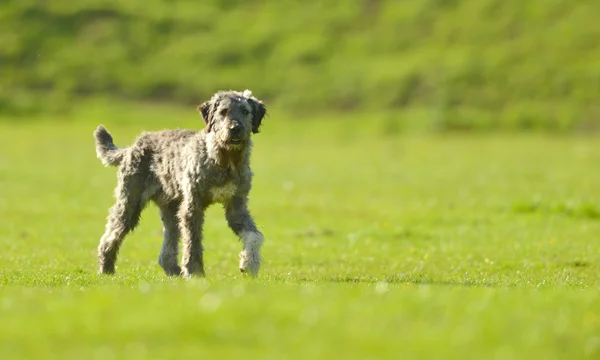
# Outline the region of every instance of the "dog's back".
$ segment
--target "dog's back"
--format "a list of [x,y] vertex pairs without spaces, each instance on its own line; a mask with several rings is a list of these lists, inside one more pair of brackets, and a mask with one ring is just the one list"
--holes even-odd
[[[184,142],[198,133],[197,131],[176,129],[177,130],[166,130],[154,132],[148,132],[140,135],[132,146],[141,149],[149,150],[157,153],[169,148],[179,149],[181,144],[175,144],[180,142]],[[94,132],[95,144],[97,156],[105,166],[116,166],[120,165],[126,155],[128,148],[119,148],[115,145],[112,137],[103,125],[99,125]]]

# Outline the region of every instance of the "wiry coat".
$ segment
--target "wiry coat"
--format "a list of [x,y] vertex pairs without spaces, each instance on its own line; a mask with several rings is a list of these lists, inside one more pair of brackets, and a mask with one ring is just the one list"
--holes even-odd
[[[251,133],[258,133],[261,122],[266,112],[264,104],[255,98],[247,90],[243,92],[221,91],[197,108],[207,124],[203,131],[181,130],[169,130],[145,133],[138,137],[130,147],[120,149],[114,145],[112,137],[103,126],[99,126],[94,133],[97,155],[104,165],[118,166],[118,182],[115,192],[116,202],[110,211],[105,232],[100,241],[99,252],[100,273],[113,273],[118,251],[126,235],[138,224],[141,212],[149,201],[154,202],[160,209],[164,237],[159,263],[167,275],[181,275],[185,277],[204,274],[202,250],[202,230],[205,209],[213,203],[223,203],[228,224],[245,245],[240,255],[240,271],[256,275],[260,266],[260,252],[263,236],[256,226],[247,207],[248,197],[251,187],[252,173],[250,169]],[[180,268],[177,258],[180,237],[182,241],[182,263]]]

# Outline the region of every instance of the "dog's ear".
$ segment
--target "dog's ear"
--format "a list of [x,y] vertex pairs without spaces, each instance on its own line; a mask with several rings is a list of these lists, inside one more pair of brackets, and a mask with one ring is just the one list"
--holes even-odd
[[263,102],[253,98],[249,100],[251,104],[253,109],[252,128],[252,132],[256,134],[257,133],[259,133],[259,128],[264,117],[266,113],[266,108]]
[[207,101],[203,103],[199,105],[198,104],[197,110],[201,115],[203,119],[206,124],[206,131],[209,132],[211,131],[213,120],[213,106],[212,101]]

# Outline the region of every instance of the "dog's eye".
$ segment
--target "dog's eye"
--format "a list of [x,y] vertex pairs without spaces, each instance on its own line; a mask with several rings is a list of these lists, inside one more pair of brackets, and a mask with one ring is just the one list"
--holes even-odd
[[242,109],[242,114],[244,115],[248,115],[250,112],[246,109]]
[[225,108],[220,111],[220,115],[225,116],[227,115],[228,111],[228,110],[229,109]]

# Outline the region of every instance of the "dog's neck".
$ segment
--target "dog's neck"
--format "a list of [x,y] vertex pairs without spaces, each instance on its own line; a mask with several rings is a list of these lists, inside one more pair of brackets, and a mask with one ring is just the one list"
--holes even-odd
[[208,132],[205,137],[206,149],[208,157],[214,161],[219,166],[226,168],[231,168],[232,170],[241,169],[250,162],[249,161],[252,144],[250,139],[244,146],[237,148],[230,148],[222,146],[216,138],[215,134],[211,132]]

